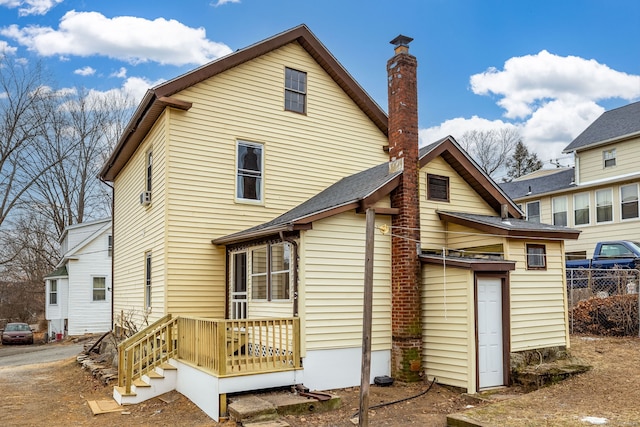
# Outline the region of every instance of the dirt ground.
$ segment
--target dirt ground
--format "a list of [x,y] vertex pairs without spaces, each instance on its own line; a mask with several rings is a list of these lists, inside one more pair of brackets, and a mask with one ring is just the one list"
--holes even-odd
[[[486,403],[479,403],[455,391],[435,384],[428,392],[404,402],[369,410],[369,426],[446,426],[446,414],[464,411],[466,415],[490,425],[503,426],[590,426],[588,420],[608,419],[607,426],[640,426],[640,338],[600,338],[572,337],[572,354],[593,365],[592,370],[556,385],[525,394],[515,387],[484,395]],[[173,394],[178,398],[168,404],[156,398],[138,405],[124,407],[123,411],[93,416],[87,400],[111,399],[112,386],[105,386],[80,367],[73,358],[64,361],[18,367],[0,368],[0,423],[6,426],[65,426],[76,425],[111,426],[117,423],[134,426],[236,426],[232,421],[215,423],[186,398],[178,393]],[[341,396],[343,404],[340,409],[327,413],[284,417],[291,426],[353,426],[349,419],[357,412],[359,405],[359,388],[351,388],[332,391]],[[423,383],[388,387],[370,386],[370,407],[423,393],[430,384]]]

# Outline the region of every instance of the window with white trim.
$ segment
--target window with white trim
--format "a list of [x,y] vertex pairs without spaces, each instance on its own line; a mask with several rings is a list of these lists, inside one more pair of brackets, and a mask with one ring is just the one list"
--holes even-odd
[[568,226],[567,196],[560,196],[552,198],[552,207],[553,225],[560,226]]
[[276,244],[271,244],[251,250],[251,295],[253,300],[265,300],[269,301],[290,299],[291,257],[291,245],[288,243],[278,243]]
[[242,141],[237,141],[237,165],[236,196],[238,200],[253,201],[262,201],[263,195],[263,146],[259,144]]
[[596,223],[613,222],[613,193],[612,189],[604,189],[595,191],[596,203]]
[[112,257],[113,253],[113,237],[112,235],[108,235],[108,244],[107,242],[108,248],[108,257]]
[[106,277],[99,277],[95,276],[97,277],[93,277],[93,301],[106,301]]
[[57,285],[57,280],[53,279],[51,281],[50,279],[49,296],[49,304],[52,305],[57,305],[57,296],[58,292]]
[[527,202],[526,205],[526,215],[527,221],[539,223],[540,221],[540,201],[535,201],[531,202]]
[[147,309],[151,308],[152,274],[152,256],[151,252],[145,252],[145,290],[144,294],[145,298],[145,306]]
[[612,167],[616,165],[616,149],[614,148],[612,149],[603,151],[603,164],[604,168]]
[[287,67],[285,70],[285,110],[304,114],[306,110],[307,74],[304,72],[295,70]]
[[638,195],[638,184],[628,184],[620,187],[621,213],[621,218],[622,220],[638,218],[639,216]]
[[574,226],[584,225],[588,225],[590,222],[590,197],[589,193],[582,193],[573,195],[574,215]]

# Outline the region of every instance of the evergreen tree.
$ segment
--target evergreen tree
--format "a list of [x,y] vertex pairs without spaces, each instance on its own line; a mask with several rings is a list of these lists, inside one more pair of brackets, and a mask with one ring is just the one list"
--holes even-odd
[[522,141],[518,141],[514,150],[512,157],[507,159],[506,163],[507,171],[507,177],[502,180],[508,182],[542,168],[543,163],[534,152],[530,153],[527,147]]

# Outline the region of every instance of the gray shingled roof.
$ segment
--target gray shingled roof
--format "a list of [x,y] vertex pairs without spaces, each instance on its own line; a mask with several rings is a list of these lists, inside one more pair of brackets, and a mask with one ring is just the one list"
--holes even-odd
[[226,236],[220,239],[228,240],[236,237],[240,239],[244,235],[251,235],[261,231],[267,232],[271,229],[275,229],[288,224],[292,224],[307,217],[362,200],[373,193],[398,176],[402,172],[389,173],[389,163],[386,162],[361,172],[342,179],[296,207],[276,218],[270,221],[237,233]]
[[626,135],[640,133],[640,102],[636,102],[622,107],[605,112],[588,127],[565,148],[563,152],[566,153],[594,144]]
[[507,194],[511,199],[516,200],[526,196],[534,196],[538,194],[543,194],[570,188],[575,186],[574,181],[574,168],[565,168],[557,170],[558,172],[529,179],[526,179],[498,184]]
[[516,231],[529,232],[533,231],[540,232],[551,232],[574,233],[579,233],[578,230],[566,227],[528,221],[521,219],[509,218],[503,221],[500,217],[459,212],[440,211],[444,214],[481,224],[510,231]]

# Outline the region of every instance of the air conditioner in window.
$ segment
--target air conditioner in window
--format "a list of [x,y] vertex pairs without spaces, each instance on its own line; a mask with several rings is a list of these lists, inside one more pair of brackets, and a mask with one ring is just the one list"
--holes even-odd
[[140,204],[143,206],[147,206],[151,204],[151,192],[149,191],[145,191],[140,194]]

